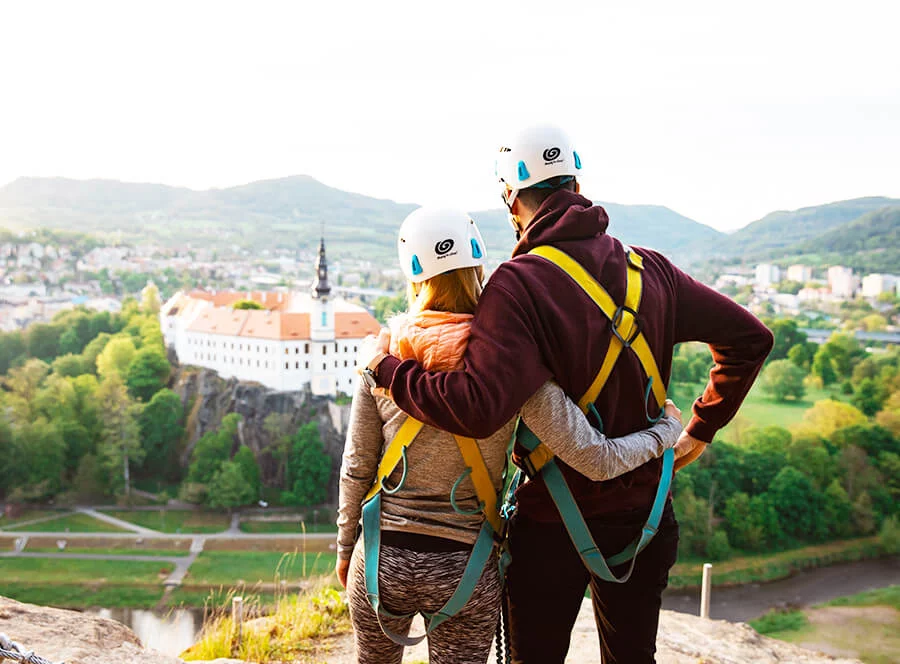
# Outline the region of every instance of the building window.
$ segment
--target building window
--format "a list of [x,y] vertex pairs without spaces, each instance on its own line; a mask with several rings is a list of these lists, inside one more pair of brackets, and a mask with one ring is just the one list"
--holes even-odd
[[285,369],[289,369],[289,362],[285,362]]
[[305,363],[305,367],[303,368],[308,369],[309,369],[309,363],[307,360]]
[[326,368],[326,363],[323,363],[322,366],[322,370],[325,371],[327,367]]
[[296,361],[295,364],[295,368],[298,369],[299,369],[299,361]]
[[343,352],[346,353],[348,352],[348,347],[346,346],[343,347]]
[[309,354],[310,352],[310,344],[308,343],[306,343],[304,347],[304,352],[305,354]]
[[338,343],[335,343],[335,351],[336,353],[339,352],[339,347]]
[[287,348],[286,347],[284,351],[285,355],[288,355],[289,353],[289,349]]
[[327,346],[324,346],[323,344],[322,350],[322,354],[325,355],[327,354]]
[[347,368],[348,366],[348,362],[346,359],[344,362],[344,367]]
[[357,346],[353,346],[353,352],[357,354],[358,348]]
[[323,311],[321,315],[321,326],[323,327],[327,327],[327,312]]
[[257,360],[256,362],[256,366],[259,367],[260,367],[260,360]]
[[296,347],[295,348],[295,354],[299,354],[299,346],[298,346]]
[[260,347],[258,344],[256,347],[256,352],[259,353],[260,351]]

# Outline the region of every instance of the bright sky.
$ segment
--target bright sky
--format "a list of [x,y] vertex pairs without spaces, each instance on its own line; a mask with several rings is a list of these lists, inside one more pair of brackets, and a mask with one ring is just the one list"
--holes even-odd
[[892,1],[620,2],[443,2],[340,2],[223,2],[26,1],[0,3],[0,185],[20,176],[100,177],[207,188],[304,173],[338,188],[406,202],[454,205],[472,210],[500,205],[493,175],[494,151],[512,129],[537,120],[561,123],[575,138],[586,169],[582,189],[591,197],[615,202],[660,204],[720,229],[736,228],[770,212],[868,195],[900,196],[900,3]]

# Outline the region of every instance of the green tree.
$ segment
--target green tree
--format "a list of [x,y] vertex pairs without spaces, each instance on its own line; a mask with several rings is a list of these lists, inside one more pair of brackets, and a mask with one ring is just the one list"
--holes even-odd
[[723,530],[715,530],[712,535],[707,546],[707,554],[711,560],[716,561],[726,560],[731,557],[732,551],[727,533]]
[[21,332],[16,331],[7,333],[0,333],[0,374],[6,374],[9,370],[12,367],[27,356],[27,349],[24,336]]
[[810,478],[817,489],[822,490],[836,477],[837,470],[829,453],[823,438],[815,435],[797,435],[787,449],[787,464],[801,470]]
[[141,292],[141,309],[144,313],[155,317],[159,315],[161,305],[159,289],[152,281],[148,281],[146,285]]
[[833,365],[830,353],[822,346],[815,354],[812,363],[812,370],[813,374],[821,379],[823,385],[827,386],[832,384],[837,381],[838,377]]
[[852,504],[847,493],[838,480],[834,479],[828,486],[824,493],[824,511],[826,524],[831,534],[837,537],[845,537],[851,533],[852,525],[850,519],[852,511]]
[[673,500],[673,505],[679,521],[679,552],[688,556],[700,556],[706,554],[708,541],[710,536],[709,527],[709,506],[707,501],[702,498],[697,497],[691,489],[687,488],[678,491]]
[[794,365],[806,372],[810,371],[815,351],[811,351],[807,343],[798,343],[791,347],[788,352],[787,357]]
[[851,403],[866,415],[871,417],[875,415],[881,408],[886,396],[873,379],[869,378],[865,378],[857,386],[851,399]]
[[876,526],[875,515],[871,495],[867,492],[863,490],[853,504],[852,511],[852,518],[854,527],[857,533],[861,535],[868,535],[875,532]]
[[310,506],[320,504],[326,500],[328,485],[331,474],[331,459],[324,451],[318,428],[313,421],[302,426],[295,435],[288,467],[288,474],[291,490],[283,494],[282,499],[287,505]]
[[110,334],[103,332],[98,334],[85,348],[82,353],[83,358],[86,366],[91,372],[96,372],[97,368],[96,363],[99,356],[112,338]]
[[102,464],[109,473],[112,487],[116,490],[122,489],[126,497],[130,497],[131,485],[131,465],[139,466],[144,457],[144,451],[141,446],[140,431],[137,419],[140,412],[140,406],[134,403],[128,395],[127,389],[118,374],[113,371],[100,385],[97,392],[101,429],[99,450]]
[[195,445],[192,455],[188,473],[188,478],[191,482],[199,484],[208,484],[224,462],[230,459],[235,435],[241,418],[239,414],[231,413],[223,418],[218,430],[208,432],[202,436]]
[[692,377],[690,369],[690,362],[685,358],[680,356],[676,356],[672,358],[671,371],[671,381],[679,383],[685,383],[690,382]]
[[404,292],[391,297],[383,296],[378,297],[373,304],[373,309],[375,317],[381,323],[385,325],[391,316],[406,311],[408,307],[408,297]]
[[724,513],[725,525],[729,535],[729,540],[738,548],[751,551],[759,551],[764,547],[766,536],[763,524],[759,523],[751,509],[751,499],[746,493],[740,492],[735,494],[727,501]]
[[148,402],[156,392],[165,387],[171,371],[171,367],[164,351],[156,346],[142,348],[136,352],[128,365],[124,375],[126,384],[134,397],[144,402]]
[[33,358],[28,360],[21,366],[10,370],[4,381],[7,392],[5,400],[7,409],[14,422],[21,423],[31,420],[34,402],[41,384],[48,374],[51,367],[41,360]]
[[775,477],[768,491],[779,517],[780,526],[787,535],[802,540],[807,539],[818,540],[825,534],[822,518],[822,495],[814,489],[809,479],[800,471],[789,466],[783,468]]
[[262,487],[261,476],[259,465],[251,449],[247,445],[242,445],[234,456],[233,461],[240,467],[242,475],[247,485],[251,490],[251,501],[255,501],[259,498]]
[[801,429],[803,433],[819,435],[826,438],[830,437],[837,429],[857,424],[865,424],[867,420],[864,414],[851,405],[829,399],[817,402],[808,410],[804,414]]
[[96,360],[98,374],[103,378],[107,378],[113,374],[124,376],[135,354],[135,346],[130,338],[122,336],[111,338]]
[[266,308],[263,305],[255,301],[247,299],[242,299],[235,302],[232,306],[233,309],[238,310],[262,310]]
[[[13,460],[16,450],[12,429],[7,419],[0,414],[0,459],[9,460]],[[15,464],[8,461],[0,463],[0,497],[5,496],[8,491],[13,487],[13,484],[16,480],[16,473]]]
[[782,402],[790,398],[801,400],[805,394],[805,387],[804,383],[805,373],[790,360],[785,359],[771,362],[764,370],[760,379],[760,388],[772,396],[776,401]]
[[790,348],[798,344],[805,343],[807,339],[806,334],[800,331],[796,321],[792,319],[783,318],[776,320],[769,325],[774,337],[774,341],[773,348],[768,357],[769,361],[783,360],[787,358]]
[[52,370],[54,374],[65,377],[75,377],[88,372],[82,355],[67,354],[57,357],[52,364]]
[[96,455],[92,454],[86,454],[79,461],[77,469],[72,481],[72,491],[78,500],[84,502],[91,502],[102,498],[107,492],[106,475]]
[[54,496],[61,489],[65,466],[65,442],[56,427],[41,415],[34,420],[21,423],[13,429],[14,454],[11,460],[15,471],[13,485],[17,491],[10,497],[15,500],[28,501],[42,500]]
[[35,323],[30,326],[27,331],[27,350],[29,355],[40,359],[49,363],[59,354],[59,345],[62,329],[56,325],[41,323]]
[[178,479],[180,471],[178,460],[179,445],[184,432],[181,422],[183,418],[183,407],[180,397],[174,392],[168,389],[162,389],[154,394],[142,411],[138,421],[141,435],[141,444],[145,454],[143,473],[149,477],[163,477],[173,480]]
[[240,465],[233,461],[225,461],[211,479],[208,488],[207,503],[210,507],[232,509],[239,506],[246,505],[254,501],[253,488],[247,484]]

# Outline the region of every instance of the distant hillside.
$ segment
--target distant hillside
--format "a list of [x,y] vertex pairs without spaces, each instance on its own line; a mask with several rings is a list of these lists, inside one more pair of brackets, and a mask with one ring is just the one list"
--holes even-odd
[[887,206],[900,205],[900,200],[881,197],[867,197],[789,211],[774,212],[744,227],[730,235],[723,247],[723,254],[749,259],[775,257],[788,247],[816,238],[869,212]]
[[[394,257],[396,231],[403,218],[418,206],[336,190],[306,175],[260,181],[237,187],[200,191],[154,184],[139,184],[105,180],[80,181],[61,178],[22,178],[0,188],[0,227],[25,228],[43,227],[92,233],[121,235],[124,239],[166,244],[222,247],[237,246],[258,250],[275,248],[308,249],[314,247],[324,225],[333,255],[382,260]],[[611,217],[610,232],[628,243],[656,248],[683,263],[692,247],[718,242],[724,235],[662,206],[604,204]],[[504,211],[497,209],[472,213],[482,230],[492,258],[508,257],[515,241]]]
[[801,260],[814,255],[819,263],[841,262],[846,265],[865,272],[885,272],[900,273],[900,206],[882,208],[865,214],[853,221],[813,239],[797,244],[786,249],[783,254]]
[[[625,205],[600,201],[594,201],[606,209],[610,219],[609,233],[626,244],[651,248],[659,250],[680,264],[688,264],[722,242],[727,236],[723,233],[677,213],[666,207],[653,205]],[[514,236],[505,210],[497,209],[471,213],[477,222],[489,248],[499,247],[508,256],[514,245]]]

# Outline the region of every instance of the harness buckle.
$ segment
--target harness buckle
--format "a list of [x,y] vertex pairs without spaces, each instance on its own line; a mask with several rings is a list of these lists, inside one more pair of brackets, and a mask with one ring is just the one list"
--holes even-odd
[[[611,321],[611,329],[613,334],[622,344],[626,348],[630,348],[634,342],[641,333],[641,320],[638,316],[638,312],[625,305],[621,305],[617,309]],[[623,322],[626,313],[631,314],[633,322],[631,330],[627,338],[623,337],[619,329],[620,326]]]

